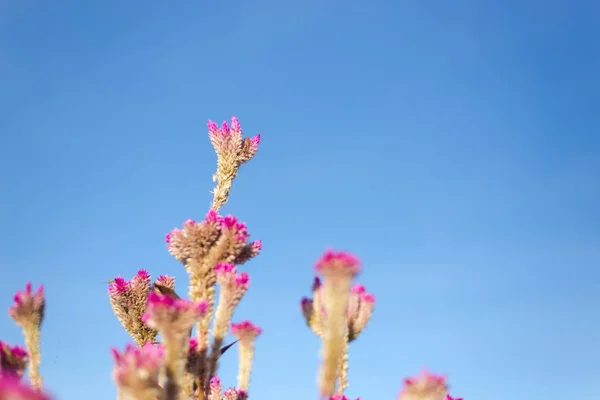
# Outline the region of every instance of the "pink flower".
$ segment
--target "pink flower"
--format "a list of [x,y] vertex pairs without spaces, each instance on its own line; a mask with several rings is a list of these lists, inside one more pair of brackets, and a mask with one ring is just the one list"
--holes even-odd
[[108,288],[109,294],[114,295],[121,295],[127,293],[130,289],[130,285],[129,281],[126,280],[120,276],[117,276],[112,282],[109,286]]
[[221,387],[221,383],[220,379],[216,374],[210,381],[210,387],[213,388]]
[[156,285],[167,288],[167,289],[174,290],[175,288],[175,278],[171,276],[165,275],[160,275],[155,281],[155,285]]
[[251,243],[252,248],[257,252],[260,252],[258,251],[262,250],[262,241],[260,240],[256,240]]
[[260,142],[260,134],[250,138],[243,138],[242,128],[238,119],[233,115],[231,122],[231,126],[225,121],[220,128],[214,122],[209,120],[207,125],[208,129],[209,138],[220,160],[224,159],[234,163],[234,167],[238,167],[242,164],[248,161],[257,153]]
[[241,341],[253,341],[262,333],[262,329],[254,324],[247,320],[245,320],[239,323],[231,323],[231,331],[234,336]]
[[192,327],[194,323],[198,321],[206,315],[209,306],[207,301],[198,302],[194,302],[184,299],[176,299],[167,295],[163,295],[151,292],[148,297],[148,303],[146,311],[142,319],[149,327],[160,330],[163,334],[167,331],[177,330],[177,332],[181,332],[186,331]]
[[332,250],[327,250],[321,258],[316,262],[316,270],[324,276],[346,276],[351,278],[357,275],[360,270],[361,265],[359,260],[353,255],[349,253],[341,251],[339,253]]
[[151,278],[148,272],[144,269],[140,269],[134,276],[129,283],[129,285],[133,293],[134,293],[142,299],[145,299],[150,288],[150,284]]
[[358,294],[366,293],[365,292],[365,287],[362,285],[357,283],[357,284],[354,285],[351,290],[351,293]]
[[11,346],[7,343],[0,341],[0,376],[6,376],[21,377],[27,367],[28,355],[27,351],[23,348],[18,346]]
[[113,372],[113,377],[118,386],[126,388],[135,388],[152,387],[156,388],[158,380],[160,369],[163,362],[164,354],[162,346],[158,345],[147,344],[141,347],[137,347],[129,344],[122,353],[115,349],[112,350],[115,366]]
[[404,386],[399,395],[399,400],[410,400],[423,398],[426,399],[439,399],[443,398],[447,395],[448,387],[444,376],[432,374],[425,370],[421,374],[414,377],[406,378],[404,381]]
[[20,327],[30,323],[40,326],[44,318],[45,302],[44,289],[43,284],[39,286],[35,293],[32,290],[32,286],[31,282],[28,282],[24,291],[18,291],[14,296],[14,304],[9,309],[9,314]]
[[449,395],[447,395],[445,399],[446,400],[463,400],[463,398],[455,398]]
[[215,223],[219,221],[221,217],[219,216],[217,212],[212,209],[210,210],[209,210],[205,218],[205,221],[208,223]]
[[373,294],[367,293],[362,293],[361,296],[361,301],[368,303],[375,303],[375,297]]
[[217,263],[215,267],[215,273],[217,277],[221,276],[225,276],[236,273],[236,266],[232,263]]
[[235,275],[234,280],[234,287],[239,288],[247,290],[249,286],[249,275],[245,272],[241,272],[243,273],[237,274]]
[[16,377],[5,376],[5,377],[0,376],[0,400],[49,400],[49,397],[28,385],[19,381]]

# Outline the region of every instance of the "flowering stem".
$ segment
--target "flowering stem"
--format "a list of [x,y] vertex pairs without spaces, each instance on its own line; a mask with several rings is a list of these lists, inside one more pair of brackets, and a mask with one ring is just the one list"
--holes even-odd
[[28,372],[30,381],[33,387],[39,390],[41,390],[43,382],[40,372],[41,357],[40,344],[40,326],[36,324],[28,324],[23,327],[23,334],[25,339],[25,343],[29,356],[29,367]]
[[333,395],[340,363],[347,345],[347,326],[345,313],[349,299],[351,277],[337,277],[335,278],[326,278],[323,286],[324,294],[324,302],[326,317],[326,326],[323,337],[323,364],[321,369],[320,380],[321,393],[324,397]]
[[237,174],[237,168],[235,163],[231,162],[222,164],[220,159],[217,169],[217,173],[213,176],[217,183],[212,193],[213,195],[213,201],[211,207],[217,213],[221,206],[227,203],[232,184]]
[[165,393],[164,400],[179,400],[182,387],[182,382],[185,369],[185,359],[183,350],[185,347],[183,341],[165,337],[163,340],[166,354],[166,361],[165,374],[166,378],[164,392]]
[[239,367],[237,379],[237,388],[243,390],[248,391],[249,384],[252,366],[252,363],[254,351],[254,340],[240,340],[239,345]]
[[346,339],[344,345],[344,350],[342,358],[340,362],[339,381],[338,394],[342,395],[347,388],[349,383],[348,382],[348,369],[349,365],[348,354],[348,337],[346,334]]

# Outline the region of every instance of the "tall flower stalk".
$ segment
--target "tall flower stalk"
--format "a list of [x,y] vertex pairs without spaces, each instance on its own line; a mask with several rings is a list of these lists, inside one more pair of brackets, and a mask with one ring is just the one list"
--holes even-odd
[[40,372],[41,356],[40,342],[41,340],[41,325],[44,319],[45,307],[45,299],[43,286],[39,286],[36,292],[32,292],[32,283],[28,282],[24,290],[16,293],[14,297],[14,303],[9,309],[9,314],[15,322],[22,330],[25,339],[25,343],[29,357],[29,366],[28,373],[32,386],[39,390],[42,388],[43,380]]

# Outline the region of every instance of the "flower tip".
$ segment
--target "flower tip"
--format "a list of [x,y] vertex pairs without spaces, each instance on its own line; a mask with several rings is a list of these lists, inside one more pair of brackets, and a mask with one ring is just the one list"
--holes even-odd
[[361,294],[365,293],[365,286],[357,283],[352,287],[351,292],[355,294]]
[[221,382],[219,377],[220,376],[216,375],[210,380],[210,387],[213,388],[217,388],[221,386]]
[[210,209],[206,215],[205,220],[207,222],[217,222],[219,219],[219,217],[216,211],[212,209]]
[[350,253],[343,251],[336,252],[332,250],[327,250],[317,262],[315,267],[317,271],[325,275],[336,274],[348,275],[352,277],[356,275],[360,270],[361,265],[358,258]]
[[367,293],[362,293],[361,295],[361,299],[363,302],[370,303],[375,303],[375,297],[373,294]]
[[141,269],[136,273],[136,277],[139,279],[145,280],[146,279],[150,279],[150,275],[147,270],[143,269]]

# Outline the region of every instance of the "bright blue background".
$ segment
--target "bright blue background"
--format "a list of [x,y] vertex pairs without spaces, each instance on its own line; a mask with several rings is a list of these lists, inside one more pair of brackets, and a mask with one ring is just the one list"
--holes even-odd
[[[162,1],[0,0],[0,269],[0,310],[10,306],[12,294],[29,279],[47,286],[48,310],[43,332],[43,372],[50,390],[63,400],[114,398],[109,346],[124,346],[128,339],[109,309],[105,282],[120,273],[130,278],[138,268],[177,276],[180,292],[187,280],[183,269],[167,252],[163,234],[189,217],[201,218],[209,207],[215,156],[206,135],[205,120],[238,116],[247,135],[263,134],[259,155],[242,169],[225,212],[237,214],[264,243],[263,254],[246,266],[252,277],[251,289],[235,317],[257,321],[266,331],[259,340],[251,390],[253,399],[315,399],[319,343],[302,321],[297,302],[310,291],[313,263],[327,246],[351,250],[366,264],[360,280],[377,296],[377,308],[369,327],[351,349],[350,395],[368,400],[395,399],[403,377],[425,367],[448,374],[454,393],[468,400],[540,399],[600,400],[600,120],[600,3],[592,0],[498,1],[356,0]],[[0,338],[20,343],[20,334],[7,316],[0,317]],[[233,385],[237,354],[233,351],[224,357],[223,379]]]

